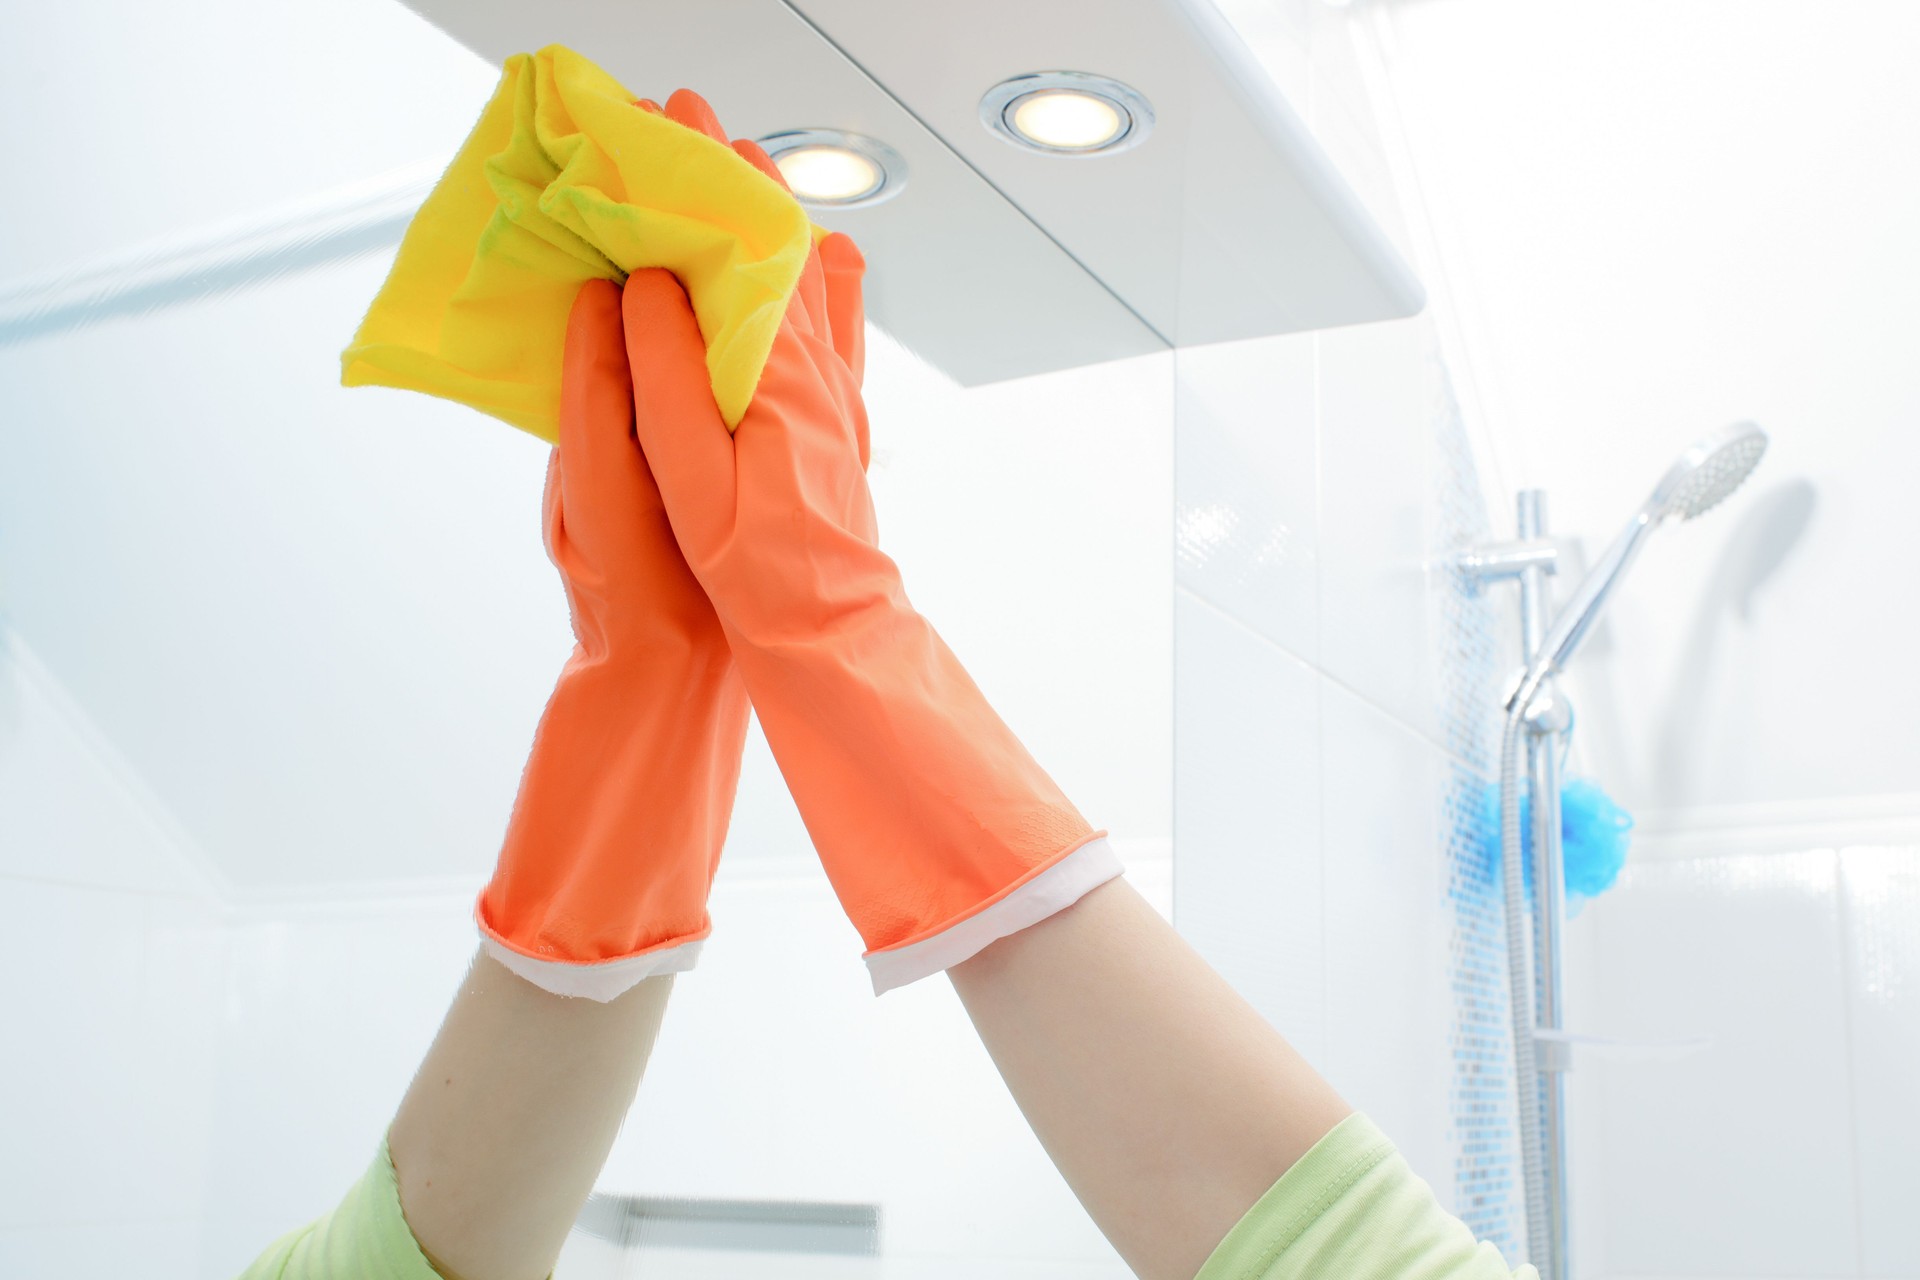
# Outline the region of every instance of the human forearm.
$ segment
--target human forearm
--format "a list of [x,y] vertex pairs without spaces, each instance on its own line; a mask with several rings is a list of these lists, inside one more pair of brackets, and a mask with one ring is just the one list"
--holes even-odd
[[647,979],[608,1003],[558,996],[533,986],[484,954],[477,956],[397,1113],[388,1137],[404,1211],[420,1247],[449,1280],[539,1280],[548,1275],[628,1111],[657,1034],[671,988],[671,974]]
[[1125,881],[1112,881],[1040,924],[1001,940],[948,972],[1021,1110],[1091,1216],[1137,1274],[1150,1280],[1189,1280],[1237,1220],[1288,1168],[1351,1111],[1331,1088]]

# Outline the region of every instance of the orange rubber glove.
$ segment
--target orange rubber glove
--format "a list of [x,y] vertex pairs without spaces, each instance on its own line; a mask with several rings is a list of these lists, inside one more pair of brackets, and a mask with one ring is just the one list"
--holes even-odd
[[496,871],[475,906],[486,949],[515,973],[551,992],[609,1001],[646,977],[691,968],[710,925],[706,905],[737,787],[748,714],[747,698],[713,608],[682,557],[633,429],[632,386],[622,331],[620,286],[601,279],[582,286],[569,317],[564,354],[558,448],[550,460],[544,510],[547,547],[565,585],[577,641],[539,725]]
[[[771,746],[843,906],[862,936],[876,993],[940,971],[1066,907],[1122,870],[1116,856],[1027,753],[904,592],[896,565],[877,547],[875,514],[866,480],[868,429],[860,392],[864,338],[862,257],[847,236],[834,233],[815,246],[746,414],[731,435],[720,417],[704,370],[702,337],[684,291],[664,269],[636,272],[626,283],[623,310],[635,384],[636,428],[687,561],[713,601]],[[735,147],[776,177],[778,170],[748,142]]]

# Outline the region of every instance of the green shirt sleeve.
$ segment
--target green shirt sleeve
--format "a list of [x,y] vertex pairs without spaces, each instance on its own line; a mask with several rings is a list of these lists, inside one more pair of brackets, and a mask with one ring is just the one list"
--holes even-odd
[[[1538,1280],[1532,1266],[1511,1273],[1493,1246],[1475,1241],[1464,1225],[1441,1208],[1431,1192],[1373,1123],[1357,1113],[1336,1126],[1262,1196],[1215,1249],[1195,1280],[1313,1280],[1332,1275],[1347,1280]],[[393,1164],[384,1140],[370,1168],[330,1214],[274,1243],[239,1280],[442,1280],[419,1248],[402,1214]]]
[[1531,1265],[1511,1272],[1494,1246],[1476,1241],[1462,1222],[1446,1212],[1389,1141],[1365,1116],[1353,1114],[1334,1128],[1274,1184],[1223,1239],[1195,1280],[1296,1280],[1334,1276],[1347,1280],[1538,1280]]
[[369,1169],[331,1213],[276,1242],[242,1274],[241,1280],[442,1280],[422,1252],[402,1214],[394,1167],[384,1139]]

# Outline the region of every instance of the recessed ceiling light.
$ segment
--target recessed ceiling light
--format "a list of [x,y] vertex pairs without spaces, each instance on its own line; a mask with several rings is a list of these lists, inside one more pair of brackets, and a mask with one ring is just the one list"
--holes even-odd
[[1053,147],[1075,150],[1097,149],[1108,145],[1126,131],[1129,122],[1125,114],[1108,99],[1076,91],[1050,90],[1024,95],[1012,104],[1010,125],[1028,139]]
[[777,161],[779,168],[789,184],[796,192],[808,198],[832,202],[855,200],[872,194],[882,182],[881,171],[871,160],[855,152],[836,147],[799,147],[783,153]]
[[899,194],[907,182],[907,164],[898,152],[878,140],[840,130],[804,129],[770,134],[758,140],[777,166],[798,199],[806,204],[831,208],[859,207],[874,204]]
[[1139,145],[1151,130],[1155,116],[1146,98],[1131,87],[1113,79],[1079,72],[1060,71],[1017,76],[992,87],[980,101],[980,116],[987,128],[1015,145],[1047,154],[1085,156],[1112,154]]

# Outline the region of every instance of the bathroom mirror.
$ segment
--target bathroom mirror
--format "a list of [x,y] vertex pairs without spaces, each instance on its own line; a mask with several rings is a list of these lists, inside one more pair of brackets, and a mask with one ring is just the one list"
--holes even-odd
[[[340,389],[338,356],[387,269],[399,226],[493,88],[495,67],[397,2],[357,0],[317,13],[204,3],[161,16],[127,6],[109,40],[79,11],[8,13],[7,40],[72,70],[37,90],[75,144],[9,131],[23,166],[60,170],[80,209],[17,201],[0,236],[0,670],[0,870],[18,945],[50,959],[90,936],[86,973],[9,999],[43,1051],[13,1083],[47,1118],[5,1145],[46,1172],[17,1199],[32,1248],[68,1247],[76,1204],[140,1206],[143,1267],[165,1277],[234,1275],[274,1239],[325,1210],[362,1171],[473,953],[472,899],[493,863],[539,714],[572,643],[566,604],[540,541],[547,445],[464,408],[399,391]],[[865,393],[874,425],[871,481],[889,553],[909,569],[912,596],[1033,752],[1105,827],[1155,901],[1170,905],[1174,363],[1165,343],[958,156],[914,151],[913,196],[938,216],[917,253],[925,265],[989,262],[1006,277],[997,291],[922,301],[920,329],[872,331]],[[752,733],[703,962],[678,984],[671,1027],[560,1274],[615,1276],[637,1256],[650,1274],[933,1275],[1020,1253],[1035,1267],[1118,1265],[1013,1108],[943,979],[874,1000],[848,927],[757,727]],[[718,88],[685,73],[743,133],[770,128],[762,103],[813,89],[804,66],[770,66]],[[721,11],[651,5],[650,48]],[[114,1167],[77,1179],[65,1151],[116,1151]],[[582,40],[558,10],[543,40]],[[1048,354],[1022,367],[1021,346],[1044,332]],[[952,287],[884,271],[905,292]]]

